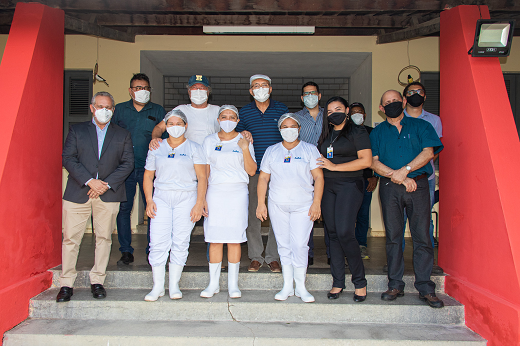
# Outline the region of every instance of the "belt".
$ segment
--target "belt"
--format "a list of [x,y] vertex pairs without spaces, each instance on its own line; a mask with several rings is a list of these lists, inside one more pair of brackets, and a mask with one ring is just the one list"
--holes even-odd
[[422,179],[427,177],[427,174],[425,173],[421,174],[421,175],[411,178],[416,181],[416,182]]

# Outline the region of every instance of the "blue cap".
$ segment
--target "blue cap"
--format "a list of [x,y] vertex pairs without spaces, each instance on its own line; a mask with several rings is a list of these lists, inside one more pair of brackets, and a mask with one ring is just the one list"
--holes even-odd
[[190,87],[195,84],[199,83],[205,85],[203,86],[210,87],[208,78],[203,75],[194,75],[189,78],[188,86]]

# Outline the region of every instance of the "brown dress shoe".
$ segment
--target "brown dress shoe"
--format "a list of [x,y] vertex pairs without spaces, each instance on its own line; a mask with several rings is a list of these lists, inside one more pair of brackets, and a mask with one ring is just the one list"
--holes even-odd
[[396,299],[397,297],[401,297],[404,296],[404,292],[403,290],[395,289],[389,289],[381,294],[381,299],[387,301],[392,301]]
[[271,271],[274,272],[278,273],[282,272],[282,269],[279,264],[278,261],[273,261],[268,264],[268,265]]
[[440,308],[444,307],[444,302],[437,297],[436,297],[435,293],[430,293],[432,294],[427,294],[423,296],[422,294],[419,294],[419,298],[422,300],[427,302],[430,307],[435,308]]
[[249,272],[257,272],[260,268],[262,265],[259,261],[253,260],[249,266],[248,269]]

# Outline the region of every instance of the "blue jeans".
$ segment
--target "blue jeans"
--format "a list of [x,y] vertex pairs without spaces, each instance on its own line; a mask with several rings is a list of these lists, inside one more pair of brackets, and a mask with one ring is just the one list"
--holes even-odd
[[[144,207],[146,210],[146,199],[144,193],[142,183],[143,185],[144,168],[135,168],[125,181],[126,197],[127,198],[126,202],[121,202],[119,212],[116,221],[117,222],[118,238],[120,245],[119,251],[122,253],[127,252],[133,253],[134,249],[131,245],[131,224],[130,217],[134,202],[137,183],[144,203]],[[148,241],[146,249],[147,255],[149,251],[150,233],[150,222],[148,222],[147,233],[147,239]]]
[[369,220],[370,208],[372,197],[372,192],[369,192],[365,189],[368,185],[368,180],[365,179],[365,187],[363,199],[361,206],[357,214],[356,224],[355,231],[355,236],[360,246],[367,246],[367,236],[369,224]]
[[[435,204],[435,177],[434,179],[428,180],[430,199],[430,211],[433,209],[433,205]],[[431,240],[432,245],[433,249],[435,247],[434,238],[433,233],[434,235],[434,228],[432,216],[430,212],[430,220],[429,232]],[[404,211],[404,220],[403,235],[407,227],[406,226],[407,218],[406,209]],[[404,252],[405,246],[405,241],[403,236],[403,241],[402,248]]]

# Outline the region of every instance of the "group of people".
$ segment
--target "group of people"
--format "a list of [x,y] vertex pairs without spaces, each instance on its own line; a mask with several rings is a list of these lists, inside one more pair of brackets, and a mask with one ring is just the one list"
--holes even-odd
[[[179,106],[166,114],[162,107],[150,102],[150,84],[147,75],[137,73],[130,81],[130,101],[115,105],[110,94],[103,92],[95,94],[91,101],[92,121],[72,126],[64,146],[63,165],[70,172],[64,197],[63,266],[57,302],[69,301],[72,295],[78,249],[88,220],[92,212],[96,238],[95,264],[90,273],[93,298],[107,297],[103,285],[111,242],[110,234],[117,218],[118,234],[122,256],[117,264],[126,265],[134,261],[129,218],[137,183],[141,190],[149,222],[147,255],[153,274],[153,289],[145,296],[145,301],[154,301],[165,294],[165,267],[169,255],[169,294],[171,299],[182,299],[179,282],[187,258],[191,232],[196,222],[204,216],[204,237],[208,244],[209,284],[199,296],[209,298],[220,291],[219,282],[223,257],[223,245],[227,243],[228,267],[228,293],[231,298],[241,298],[238,281],[242,242],[248,242],[249,271],[258,271],[265,261],[273,273],[281,271],[285,283],[274,299],[285,300],[294,294],[306,302],[313,302],[314,298],[305,288],[307,266],[313,262],[313,222],[323,216],[333,284],[327,298],[337,299],[345,287],[345,257],[348,262],[355,288],[353,300],[360,303],[366,299],[367,289],[363,260],[369,257],[367,250],[368,217],[372,192],[380,179],[380,193],[387,238],[388,290],[381,295],[382,300],[393,300],[404,294],[403,271],[404,223],[409,218],[414,248],[415,287],[431,307],[442,307],[444,303],[435,296],[435,285],[430,278],[433,265],[433,245],[429,231],[431,206],[428,179],[435,172],[430,162],[442,148],[439,136],[427,121],[416,119],[426,115],[416,110],[424,103],[425,92],[423,84],[411,83],[405,90],[405,98],[396,90],[385,91],[381,99],[380,109],[388,119],[373,129],[363,125],[366,115],[364,105],[357,103],[350,104],[340,96],[330,98],[323,108],[318,105],[322,95],[316,82],[303,84],[301,98],[306,108],[291,114],[285,105],[270,98],[272,91],[271,79],[265,75],[253,75],[250,79],[250,94],[255,100],[238,110],[234,105],[213,106],[207,102],[211,89],[208,78],[200,74],[190,77],[187,87],[191,104]],[[260,224],[269,217],[271,223],[265,253]]]

